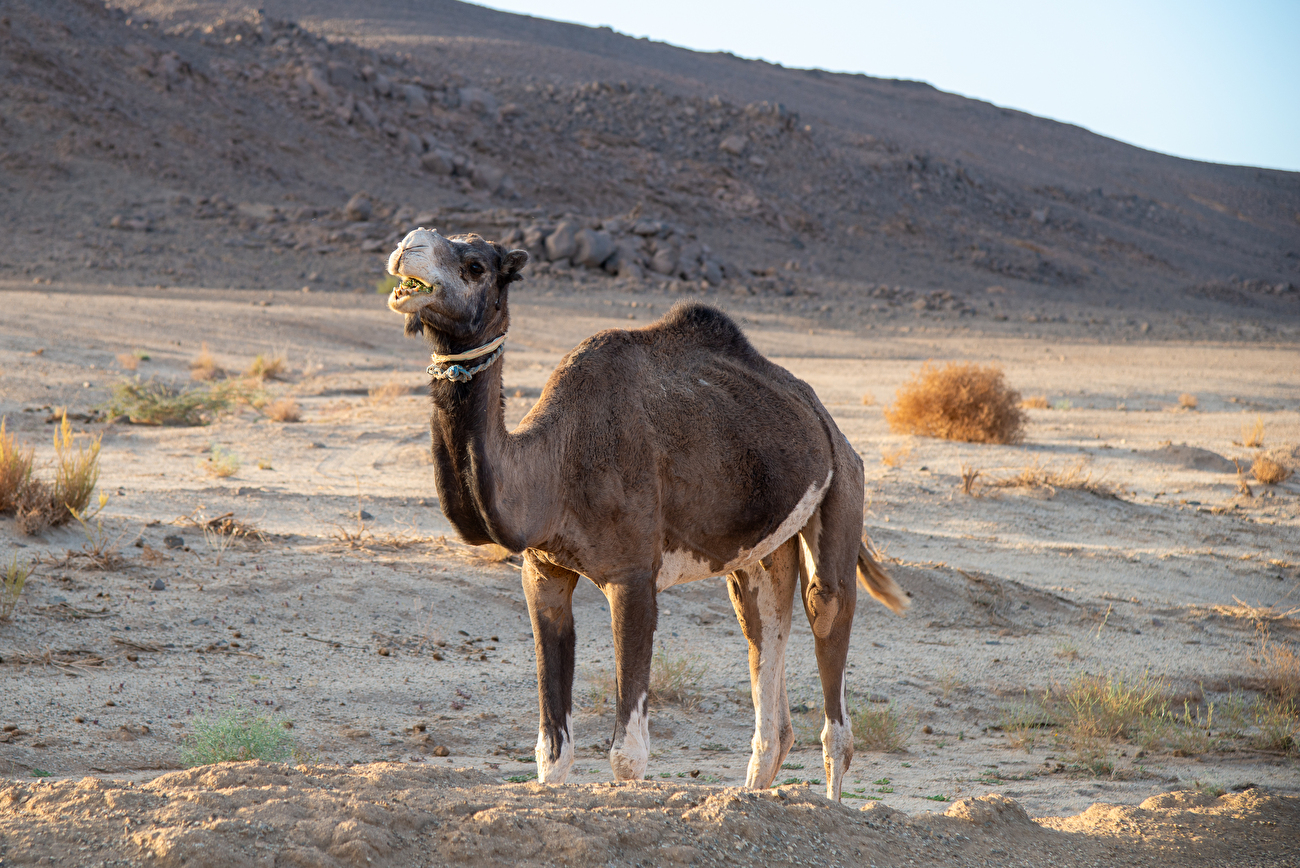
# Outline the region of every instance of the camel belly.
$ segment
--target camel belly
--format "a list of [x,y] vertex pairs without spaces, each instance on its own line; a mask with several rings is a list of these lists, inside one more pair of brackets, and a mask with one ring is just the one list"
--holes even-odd
[[684,549],[664,551],[656,579],[656,591],[662,591],[673,586],[716,576],[726,575],[738,569],[752,569],[805,526],[821,502],[831,482],[834,471],[830,471],[822,484],[812,483],[775,531],[750,548],[741,550],[719,570],[711,569],[708,559],[694,552]]

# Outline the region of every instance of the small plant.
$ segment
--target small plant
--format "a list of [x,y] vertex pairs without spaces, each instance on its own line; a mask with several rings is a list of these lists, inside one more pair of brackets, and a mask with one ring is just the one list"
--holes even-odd
[[200,353],[190,362],[191,379],[204,382],[219,379],[225,376],[225,372],[217,363],[210,351],[206,342],[201,344]]
[[943,794],[936,794],[934,795],[924,796],[921,798],[938,802],[946,802],[950,800],[948,796]]
[[801,763],[784,762],[780,768],[783,770],[802,770],[806,767]]
[[896,467],[901,465],[911,453],[911,445],[904,444],[894,449],[882,449],[881,454],[881,463],[888,467]]
[[1268,485],[1277,484],[1287,479],[1292,473],[1289,469],[1271,458],[1261,455],[1254,460],[1251,467],[1251,473],[1258,482]]
[[235,453],[224,450],[219,446],[214,445],[205,464],[205,470],[208,475],[219,478],[227,478],[236,474],[241,467],[241,461]]
[[1242,445],[1251,448],[1258,448],[1262,446],[1264,441],[1264,425],[1261,417],[1257,416],[1255,422],[1248,427],[1243,425],[1242,432]]
[[876,398],[874,394],[870,392],[866,392],[861,397],[861,402],[862,406],[874,406],[876,403]]
[[1272,638],[1267,628],[1261,623],[1258,632],[1259,649],[1256,658],[1260,679],[1267,694],[1284,703],[1293,703],[1300,702],[1300,654],[1294,645],[1278,642]]
[[894,405],[883,413],[892,431],[968,442],[1009,444],[1021,441],[1026,417],[1019,406],[1020,394],[1005,385],[1000,367],[952,363],[939,367],[927,361],[913,378],[898,391]]
[[851,705],[849,709],[856,747],[863,750],[894,752],[902,750],[916,728],[915,718],[900,711],[894,702],[879,708]]
[[1081,655],[1080,651],[1077,645],[1072,642],[1067,641],[1057,645],[1055,651],[1056,656],[1067,660],[1076,661],[1080,659]]
[[1026,753],[1030,752],[1035,745],[1042,729],[1055,726],[1055,721],[1040,702],[1030,700],[1026,694],[1021,702],[1003,708],[999,725],[1008,736],[1008,746],[1014,749],[1023,747]]
[[292,757],[295,750],[295,738],[286,728],[282,719],[262,714],[231,710],[215,718],[195,719],[193,733],[187,736],[181,755],[182,764],[189,768],[223,762],[261,760],[269,762],[281,762]]
[[1073,408],[1072,400],[1062,398],[1052,403],[1052,409],[1060,411],[1067,411]]
[[286,360],[283,355],[270,356],[258,354],[245,372],[245,376],[255,380],[262,381],[280,379],[285,374],[287,367]]
[[963,464],[960,469],[962,484],[962,489],[964,493],[970,496],[975,496],[975,486],[981,471]]
[[125,370],[132,371],[136,370],[139,364],[140,360],[135,354],[129,353],[119,353],[116,357],[117,364]]
[[512,783],[523,783],[537,779],[538,776],[536,771],[532,771],[524,773],[505,777],[505,781]]
[[1300,708],[1294,700],[1279,702],[1260,701],[1256,704],[1255,715],[1256,734],[1249,740],[1256,749],[1279,753],[1289,756],[1300,756]]
[[1188,410],[1193,410],[1197,408],[1198,404],[1198,400],[1196,396],[1189,393],[1184,393],[1179,396],[1178,401],[1179,407]]
[[1110,484],[1086,471],[1083,458],[1066,468],[1057,468],[1041,465],[1036,460],[1013,476],[992,479],[986,484],[999,488],[1042,488],[1053,494],[1058,490],[1079,490],[1105,497],[1115,497],[1115,489]]
[[126,531],[113,538],[104,530],[102,518],[98,516],[108,503],[109,497],[101,492],[96,509],[89,513],[70,509],[73,518],[80,524],[87,541],[79,555],[90,561],[93,566],[103,570],[113,569],[121,564],[122,559],[116,548]]
[[215,555],[214,566],[220,566],[222,558],[227,550],[243,536],[245,532],[244,528],[234,523],[222,524],[215,522],[204,522],[200,526],[209,550]]
[[120,381],[113,386],[107,408],[108,416],[125,416],[134,424],[166,426],[196,426],[208,424],[220,414],[229,410],[234,402],[250,400],[250,390],[234,384],[223,384],[182,389],[153,380],[142,381],[137,377]]
[[400,383],[392,380],[380,386],[369,389],[369,403],[377,406],[388,405],[398,398],[408,394],[408,389]]
[[54,432],[55,466],[55,480],[54,489],[56,500],[74,517],[85,510],[89,504],[99,477],[98,462],[103,435],[94,436],[85,446],[76,446],[70,424],[65,411],[60,425]]
[[39,768],[33,767],[30,772],[30,776],[38,778],[43,778],[52,776],[51,772]]
[[267,417],[274,421],[284,423],[293,423],[301,420],[301,409],[297,401],[291,397],[285,397],[272,401],[264,406],[263,411]]
[[32,570],[32,564],[19,564],[18,555],[14,554],[10,563],[7,567],[3,579],[3,583],[0,587],[0,622],[9,620],[21,596],[25,583]]
[[968,688],[968,680],[962,676],[958,668],[949,666],[939,673],[938,683],[943,699],[947,699],[953,692],[964,691]]
[[1051,405],[1045,395],[1030,396],[1022,400],[1019,406],[1023,409],[1049,409]]
[[656,649],[652,660],[650,682],[650,696],[653,701],[677,704],[689,709],[698,706],[704,697],[700,691],[700,686],[708,670],[708,665],[699,655],[682,653],[662,644]]

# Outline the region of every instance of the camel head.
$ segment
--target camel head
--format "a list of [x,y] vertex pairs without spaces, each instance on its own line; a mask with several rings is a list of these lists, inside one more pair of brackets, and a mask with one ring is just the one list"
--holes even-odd
[[506,301],[508,285],[521,278],[519,271],[527,263],[528,255],[525,250],[509,250],[474,234],[444,237],[435,230],[421,228],[408,233],[389,257],[388,272],[402,281],[390,294],[388,305],[394,311],[405,315],[407,335],[423,333],[436,343],[462,345],[503,334],[508,324]]

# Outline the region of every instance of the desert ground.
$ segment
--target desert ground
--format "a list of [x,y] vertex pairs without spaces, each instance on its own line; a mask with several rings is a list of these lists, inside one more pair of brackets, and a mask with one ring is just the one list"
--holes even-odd
[[[530,784],[536,715],[533,651],[515,556],[460,544],[439,511],[427,454],[426,355],[376,293],[55,284],[0,286],[0,409],[11,432],[50,462],[55,415],[66,409],[78,434],[101,437],[102,529],[63,526],[32,537],[0,518],[5,557],[36,564],[11,620],[1,623],[0,859],[5,865],[662,864],[1294,864],[1300,857],[1300,792],[1295,743],[1266,746],[1246,706],[1268,686],[1267,649],[1295,649],[1300,601],[1300,484],[1261,485],[1245,470],[1260,453],[1294,469],[1300,457],[1300,360],[1294,344],[1261,338],[1185,340],[1050,321],[1005,333],[914,309],[784,307],[707,291],[699,298],[730,310],[762,352],[812,384],[868,467],[865,528],[913,604],[903,619],[861,596],[851,653],[850,690],[858,707],[892,715],[902,729],[898,750],[858,748],[840,805],[821,796],[820,697],[809,632],[797,614],[787,667],[798,741],[774,791],[743,791],[752,725],[745,646],[719,578],[664,591],[657,643],[666,659],[684,661],[695,677],[683,697],[654,706],[649,781],[615,784],[605,755],[614,720],[605,696],[613,652],[604,597],[588,582],[574,596],[580,646],[574,730],[580,753],[568,786]],[[535,275],[514,290],[505,373],[508,425],[526,413],[564,352],[599,329],[643,326],[687,294],[677,285]],[[975,445],[895,434],[883,417],[896,391],[929,359],[998,363],[1022,395],[1044,397],[1018,446]],[[278,422],[250,404],[198,427],[155,427],[102,416],[112,385],[133,376],[184,383],[203,348],[233,377],[260,356],[285,360],[261,392],[299,403],[301,421]],[[1194,723],[1151,743],[1133,737],[1083,745],[1062,726],[1024,726],[1026,709],[1088,674],[1135,681],[1146,672]],[[263,713],[292,726],[295,760],[177,770],[194,724],[232,710]],[[205,520],[228,515],[251,531],[242,538],[202,531]],[[1056,475],[1056,485],[1006,482],[1033,467]],[[213,455],[237,457],[233,475],[213,476]],[[1242,445],[1260,425],[1263,445]]]

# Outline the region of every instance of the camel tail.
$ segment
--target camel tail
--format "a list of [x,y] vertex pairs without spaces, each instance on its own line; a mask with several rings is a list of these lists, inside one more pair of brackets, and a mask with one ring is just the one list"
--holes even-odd
[[898,615],[903,615],[910,604],[905,593],[894,580],[875,559],[866,541],[862,539],[857,559],[857,573],[859,585],[878,601]]

